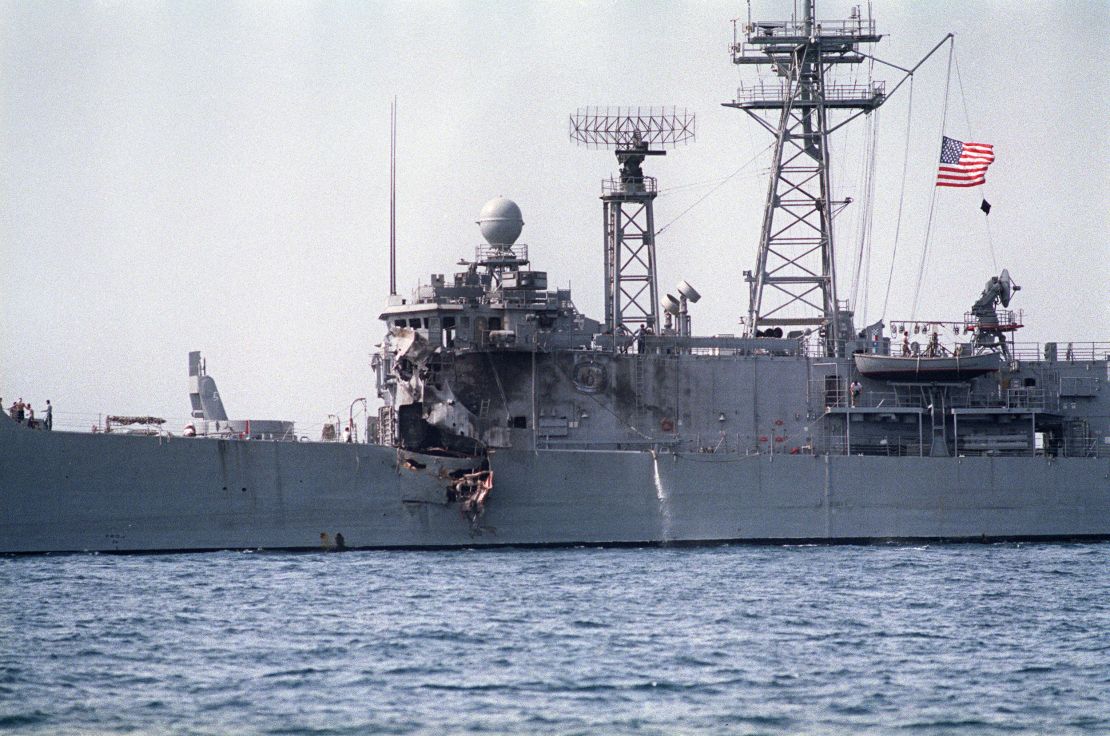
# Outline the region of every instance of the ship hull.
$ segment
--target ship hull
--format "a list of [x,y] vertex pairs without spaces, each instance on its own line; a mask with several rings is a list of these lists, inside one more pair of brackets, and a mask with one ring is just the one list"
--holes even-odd
[[334,548],[339,534],[347,548],[419,548],[503,545],[644,544],[746,541],[827,543],[893,539],[940,539],[1093,538],[1110,536],[1110,458],[981,457],[943,458],[784,455],[690,454],[585,450],[497,451],[490,456],[495,482],[482,514],[472,520],[448,496],[449,472],[466,463],[360,444],[262,442],[35,432],[0,421],[0,553]]

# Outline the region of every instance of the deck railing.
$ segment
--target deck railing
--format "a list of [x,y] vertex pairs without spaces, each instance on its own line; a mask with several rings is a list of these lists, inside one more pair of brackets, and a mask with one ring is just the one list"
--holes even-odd
[[[823,95],[825,103],[850,102],[885,97],[885,81],[873,81],[868,84],[829,84],[824,87]],[[771,85],[740,86],[737,90],[735,101],[739,103],[778,102],[791,98],[796,91],[793,85],[784,83]],[[799,104],[805,104],[805,100],[799,100]]]
[[[744,24],[743,30],[749,42],[758,43],[783,38],[809,37],[805,21],[793,19],[781,21],[757,21]],[[856,18],[828,20],[820,20],[813,24],[813,34],[818,36],[851,38],[875,35],[876,27],[874,19]]]
[[1016,360],[1031,361],[1052,360],[1050,356],[1054,354],[1056,361],[1063,362],[1102,360],[1110,361],[1110,342],[1102,341],[1073,341],[1071,342],[1015,342],[1010,345],[1010,353]]
[[657,181],[655,177],[644,176],[625,179],[618,177],[613,177],[602,180],[602,189],[603,195],[635,194],[648,194],[657,192]]

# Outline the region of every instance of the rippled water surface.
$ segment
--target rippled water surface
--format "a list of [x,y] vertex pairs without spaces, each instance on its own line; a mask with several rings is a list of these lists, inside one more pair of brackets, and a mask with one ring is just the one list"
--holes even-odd
[[458,733],[1110,733],[1110,544],[1002,545],[526,550],[317,554],[235,553],[153,556],[0,557],[0,730],[34,733]]

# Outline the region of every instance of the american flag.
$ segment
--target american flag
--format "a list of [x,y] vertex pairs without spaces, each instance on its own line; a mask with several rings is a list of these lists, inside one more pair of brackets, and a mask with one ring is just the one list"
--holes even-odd
[[993,144],[963,142],[942,136],[942,146],[936,186],[969,187],[985,184],[985,172],[994,159]]

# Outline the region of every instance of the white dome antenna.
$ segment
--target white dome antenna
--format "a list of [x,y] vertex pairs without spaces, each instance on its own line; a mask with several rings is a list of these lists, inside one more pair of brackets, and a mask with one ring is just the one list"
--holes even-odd
[[483,237],[489,245],[497,249],[509,249],[520,236],[524,224],[519,206],[511,200],[503,197],[499,197],[490,200],[483,206],[476,222],[479,226]]

